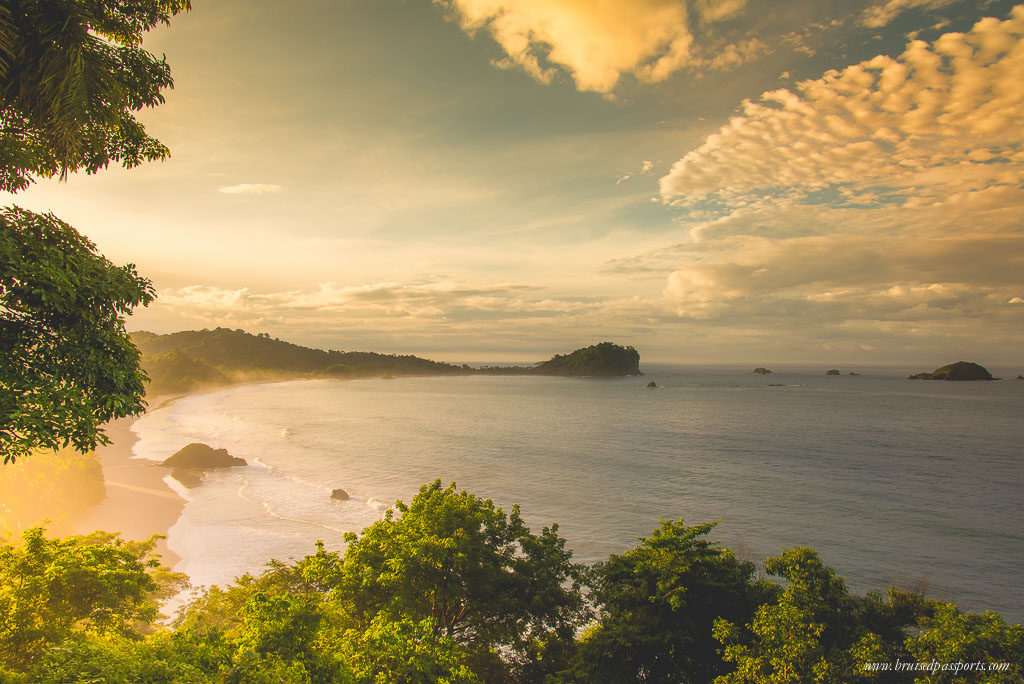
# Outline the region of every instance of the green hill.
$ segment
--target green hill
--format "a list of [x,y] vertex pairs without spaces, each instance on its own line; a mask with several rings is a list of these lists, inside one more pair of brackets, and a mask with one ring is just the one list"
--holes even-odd
[[265,334],[254,335],[245,331],[217,328],[212,330],[185,331],[162,335],[144,331],[131,333],[132,339],[143,355],[143,366],[151,380],[148,392],[154,394],[191,391],[199,388],[225,385],[234,382],[293,377],[364,377],[383,376],[385,372],[398,375],[446,374],[464,372],[459,366],[429,360],[409,355],[389,355],[372,352],[348,352],[313,349],[272,338]]
[[634,347],[623,347],[610,342],[603,342],[584,348],[578,349],[567,355],[555,355],[552,359],[537,365],[534,372],[541,375],[607,377],[637,376],[642,374],[639,368],[639,354]]

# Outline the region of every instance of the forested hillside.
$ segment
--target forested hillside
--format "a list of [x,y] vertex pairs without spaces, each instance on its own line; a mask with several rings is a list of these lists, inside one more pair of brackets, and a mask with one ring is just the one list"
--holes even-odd
[[324,351],[300,346],[261,334],[251,334],[242,330],[218,328],[211,330],[185,331],[162,335],[141,331],[130,334],[143,355],[143,367],[151,378],[149,394],[185,391],[243,381],[292,377],[374,377],[389,373],[395,375],[441,374],[463,372],[459,366],[433,361],[410,355],[390,355],[371,352]]

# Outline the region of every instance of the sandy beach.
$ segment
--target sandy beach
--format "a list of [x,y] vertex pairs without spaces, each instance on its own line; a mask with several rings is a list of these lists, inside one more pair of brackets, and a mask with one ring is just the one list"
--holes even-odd
[[[74,522],[74,534],[84,534],[95,530],[118,531],[124,539],[144,540],[155,534],[165,535],[178,519],[185,503],[163,480],[170,471],[150,461],[133,458],[132,449],[138,438],[129,428],[136,418],[125,418],[109,423],[105,429],[113,443],[95,450],[102,463],[106,496],[103,502],[85,512]],[[164,564],[172,568],[181,558],[168,549],[165,540],[160,540],[156,546]]]

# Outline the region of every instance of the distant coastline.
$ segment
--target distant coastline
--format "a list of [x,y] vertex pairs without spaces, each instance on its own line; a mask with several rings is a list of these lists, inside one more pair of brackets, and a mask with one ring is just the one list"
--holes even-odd
[[143,331],[131,333],[132,339],[142,353],[142,365],[151,380],[150,391],[160,394],[191,392],[199,389],[224,387],[242,383],[307,378],[352,378],[482,374],[491,375],[540,375],[586,377],[624,377],[641,375],[639,353],[633,347],[604,342],[581,348],[567,354],[557,354],[548,360],[525,366],[506,365],[475,367],[445,363],[410,355],[381,354],[376,352],[324,350],[307,348],[274,338],[264,333],[252,334],[240,329],[217,328],[212,330],[184,331],[163,335]]

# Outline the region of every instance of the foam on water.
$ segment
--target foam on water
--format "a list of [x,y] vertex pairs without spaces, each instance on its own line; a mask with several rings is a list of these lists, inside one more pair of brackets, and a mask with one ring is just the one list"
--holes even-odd
[[[958,601],[968,610],[996,609],[1015,621],[1024,618],[1024,591],[1018,577],[1024,558],[1024,471],[1020,463],[1024,383],[955,383],[908,381],[890,372],[859,369],[860,376],[826,377],[800,369],[784,369],[766,377],[735,369],[701,370],[651,366],[646,377],[615,380],[527,377],[402,378],[390,381],[302,381],[248,386],[184,398],[148,414],[134,424],[137,456],[160,461],[192,441],[201,441],[246,459],[248,466],[210,472],[201,488],[171,487],[188,497],[182,517],[170,531],[168,543],[195,584],[225,584],[243,572],[258,572],[267,560],[297,558],[312,552],[318,538],[330,548],[341,548],[345,531],[358,531],[379,518],[396,499],[409,501],[423,482],[451,481],[508,509],[516,502],[533,530],[556,521],[579,560],[590,563],[626,549],[654,529],[659,516],[691,522],[724,519],[714,535],[726,545],[747,549],[754,561],[796,545],[811,545],[859,591],[926,578],[938,596]],[[345,502],[330,499],[331,490],[340,486],[352,497]],[[658,382],[658,392],[642,389],[648,379]]]

